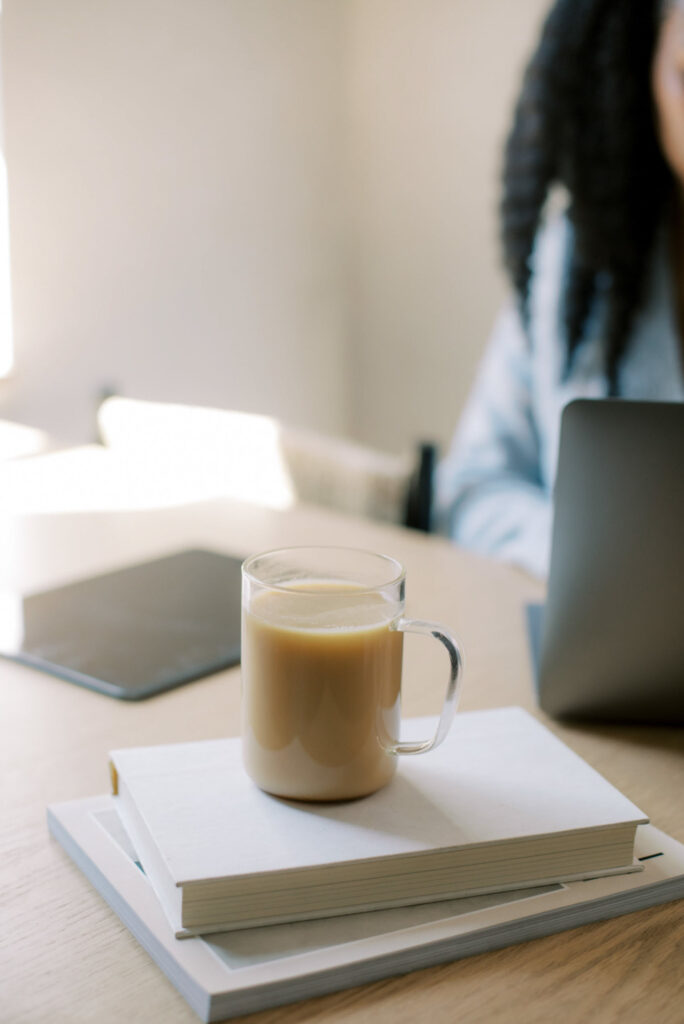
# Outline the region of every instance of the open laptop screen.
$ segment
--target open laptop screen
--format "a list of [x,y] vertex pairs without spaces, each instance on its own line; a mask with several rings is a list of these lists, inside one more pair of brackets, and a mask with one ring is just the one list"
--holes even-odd
[[638,722],[684,723],[684,404],[617,400],[577,400],[567,406],[563,414],[555,496],[550,575],[540,637],[538,685],[540,705],[553,715]]

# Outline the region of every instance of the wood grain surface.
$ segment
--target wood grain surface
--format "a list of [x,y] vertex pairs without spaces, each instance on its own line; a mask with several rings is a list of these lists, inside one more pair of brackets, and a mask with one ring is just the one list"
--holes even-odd
[[[11,663],[0,661],[0,787],[2,798],[0,845],[0,1020],[5,1024],[76,1024],[84,1021],[181,1024],[197,1018],[48,833],[44,811],[49,802],[108,792],[107,753],[111,748],[235,735],[239,728],[239,668],[139,703],[119,702]],[[330,543],[377,549],[399,558],[407,568],[407,614],[448,623],[463,640],[466,672],[461,708],[471,709],[518,703],[530,710],[649,814],[653,823],[684,842],[684,729],[560,726],[536,711],[524,625],[524,603],[544,596],[540,585],[523,574],[466,554],[437,538],[304,507],[279,512],[219,501],[202,505],[134,511],[7,515],[0,520],[0,585],[32,591],[192,545],[204,545],[238,555],[289,544]],[[250,1016],[254,1024],[369,1021],[380,1024],[412,1022],[610,1021],[679,1024],[684,1021],[684,903],[669,905],[428,970]],[[438,644],[419,638],[407,639],[403,711],[409,715],[437,712],[441,702],[447,667]]]

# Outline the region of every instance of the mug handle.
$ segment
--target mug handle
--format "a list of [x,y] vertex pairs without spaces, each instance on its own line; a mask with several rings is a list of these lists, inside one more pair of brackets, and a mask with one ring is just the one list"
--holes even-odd
[[444,703],[435,734],[432,738],[420,741],[398,742],[390,742],[383,744],[389,754],[420,754],[435,748],[442,743],[448,732],[455,713],[460,694],[463,660],[457,641],[447,628],[439,624],[415,619],[401,618],[395,622],[391,628],[398,631],[432,636],[437,639],[446,647],[450,661],[450,671]]

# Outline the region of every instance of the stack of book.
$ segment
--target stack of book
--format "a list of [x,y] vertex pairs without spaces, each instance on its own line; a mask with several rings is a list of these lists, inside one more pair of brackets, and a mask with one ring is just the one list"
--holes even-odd
[[[47,813],[51,831],[204,1020],[222,1019],[520,941],[684,896],[684,848],[649,825],[644,814],[531,716],[517,708],[460,714],[443,746],[428,755],[404,760],[391,785],[366,799],[334,804],[308,804],[274,798],[258,790],[242,770],[239,740],[232,739],[113,751],[111,755],[113,795],[50,806]],[[416,720],[418,732],[429,724]]]

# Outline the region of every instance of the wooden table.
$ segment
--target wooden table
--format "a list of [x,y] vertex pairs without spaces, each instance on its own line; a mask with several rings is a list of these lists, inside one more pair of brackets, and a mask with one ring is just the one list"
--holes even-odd
[[[195,1022],[195,1015],[47,832],[44,808],[49,802],[108,792],[107,753],[111,748],[232,735],[238,732],[239,669],[231,670],[141,703],[118,702],[26,668],[0,662],[0,743],[2,807],[0,854],[0,1020],[9,1024],[100,1022]],[[521,573],[475,558],[440,539],[304,507],[277,512],[219,500],[206,504],[136,511],[23,514],[18,509],[0,516],[0,581],[31,591],[192,545],[204,545],[238,555],[278,546],[316,542],[362,546],[393,554],[407,566],[409,615],[445,621],[461,636],[467,657],[462,709],[518,704],[535,711],[523,621],[524,603],[542,596],[542,587]],[[256,1023],[373,1021],[377,1024],[408,1022],[656,1021],[660,1024],[684,1021],[684,905],[664,906],[530,943],[249,1017]],[[652,816],[652,822],[684,842],[684,732],[680,729],[565,727],[546,721],[555,732]],[[404,706],[407,715],[436,712],[441,700],[446,668],[437,644],[408,638]]]

